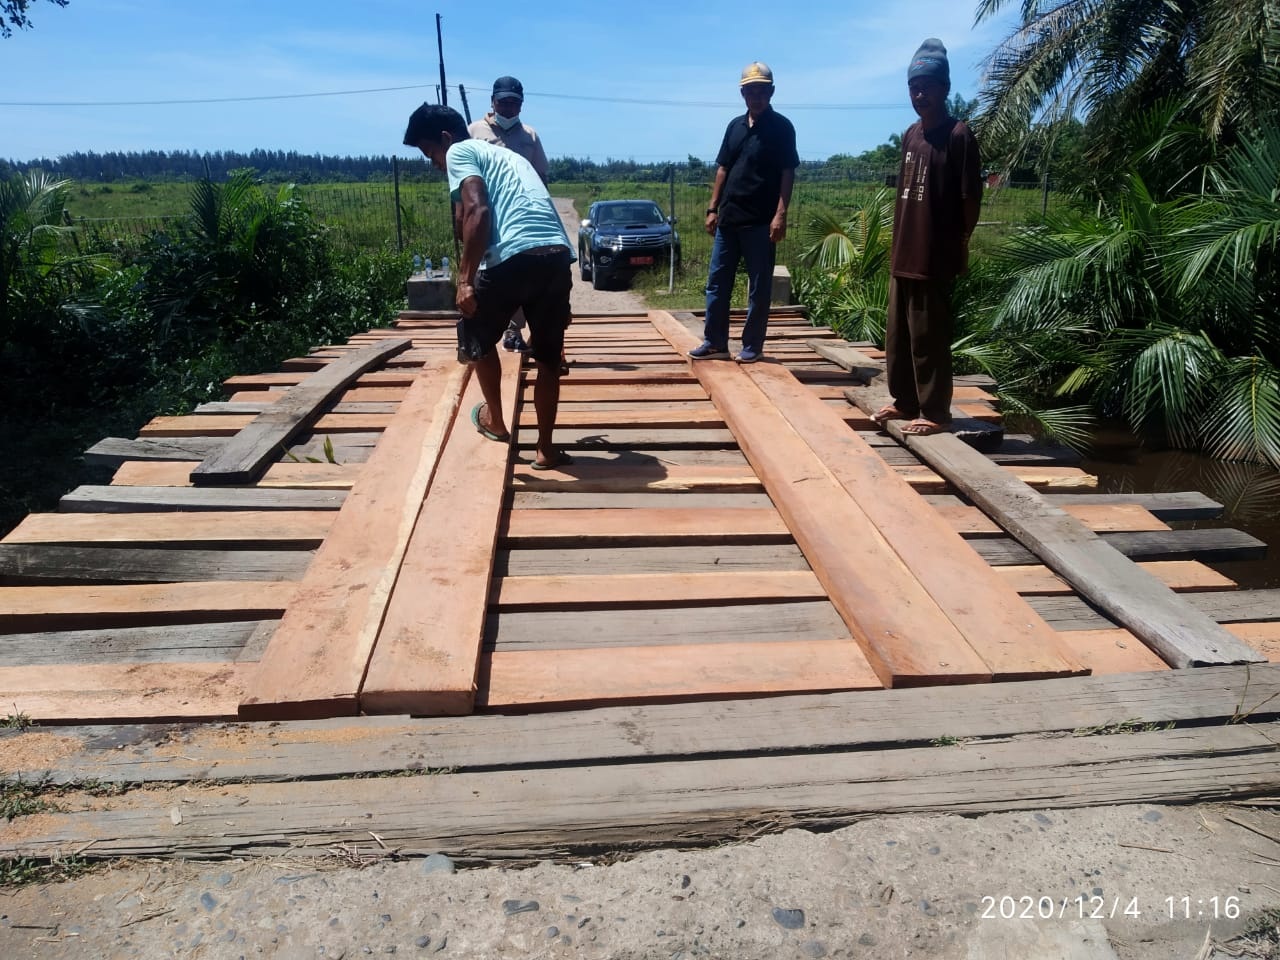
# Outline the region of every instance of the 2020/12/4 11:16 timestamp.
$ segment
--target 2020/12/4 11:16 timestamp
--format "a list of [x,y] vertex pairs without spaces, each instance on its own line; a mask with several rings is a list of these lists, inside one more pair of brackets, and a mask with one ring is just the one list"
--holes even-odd
[[1213,919],[1237,919],[1241,914],[1240,898],[1234,895],[1199,898],[1188,896],[1177,897],[1169,896],[1153,905],[1163,909],[1146,910],[1138,897],[1079,896],[1060,899],[1048,896],[988,896],[981,898],[980,919],[1104,919],[1157,917],[1168,920],[1208,918]]

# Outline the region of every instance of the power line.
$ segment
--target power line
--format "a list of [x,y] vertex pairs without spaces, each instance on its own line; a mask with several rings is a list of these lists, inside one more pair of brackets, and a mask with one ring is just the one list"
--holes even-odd
[[412,83],[402,87],[370,87],[365,90],[332,90],[321,93],[265,93],[261,96],[243,97],[203,97],[199,100],[0,100],[0,106],[179,106],[185,104],[241,104],[255,100],[302,100],[308,97],[337,97],[350,96],[354,93],[386,93],[402,90],[429,90],[433,83]]
[[[344,96],[434,88],[434,84],[415,84],[409,85],[322,92],[208,98],[121,101],[0,101],[0,107],[119,107],[232,103]],[[732,101],[672,100],[668,99],[615,97],[535,92],[527,94],[539,99],[580,101],[666,107],[688,107],[730,109],[741,109],[741,103]],[[785,103],[787,111],[802,110],[854,111],[861,110],[902,110],[902,103]]]

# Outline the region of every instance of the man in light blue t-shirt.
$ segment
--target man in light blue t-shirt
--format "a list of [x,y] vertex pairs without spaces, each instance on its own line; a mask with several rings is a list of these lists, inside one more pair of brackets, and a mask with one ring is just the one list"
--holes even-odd
[[411,115],[403,143],[419,149],[438,168],[446,172],[456,208],[462,247],[458,269],[457,304],[462,315],[457,325],[459,361],[472,364],[485,399],[471,410],[471,421],[484,436],[506,444],[511,439],[502,414],[501,363],[495,348],[515,310],[522,307],[533,335],[530,353],[539,368],[533,394],[539,437],[533,469],[556,469],[573,461],[552,443],[559,396],[559,374],[564,332],[571,320],[569,295],[572,284],[571,264],[577,260],[545,185],[527,160],[506,148],[470,138],[462,116],[447,106],[424,104]]

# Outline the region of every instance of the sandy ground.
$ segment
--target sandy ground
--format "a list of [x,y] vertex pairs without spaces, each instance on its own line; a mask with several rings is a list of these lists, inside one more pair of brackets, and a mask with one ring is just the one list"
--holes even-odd
[[[0,958],[331,958],[394,954],[430,957],[504,958],[939,958],[943,960],[1194,960],[1280,956],[1273,940],[1242,936],[1267,910],[1280,905],[1280,844],[1229,822],[1233,807],[1135,805],[1085,810],[1043,810],[981,816],[880,817],[825,834],[790,831],[739,844],[694,851],[659,850],[622,861],[543,861],[524,870],[492,867],[457,870],[443,857],[359,866],[357,857],[204,863],[133,862],[60,884],[25,888],[0,894]],[[1247,817],[1275,825],[1280,817],[1248,810]]]
[[[345,958],[394,954],[418,957],[515,958],[918,958],[946,960],[1220,960],[1279,956],[1280,885],[1280,816],[1252,809],[1243,816],[1266,825],[1273,840],[1226,820],[1241,813],[1232,807],[1135,805],[1081,810],[1046,810],[968,817],[880,817],[822,834],[794,830],[712,849],[652,851],[628,859],[543,861],[524,869],[489,867],[456,870],[448,859],[362,863],[360,855],[203,863],[147,861],[112,865],[71,881],[0,891],[0,959],[199,958]],[[643,310],[643,302],[627,290],[599,291],[575,280],[575,312]],[[575,244],[578,218],[569,200],[556,201]],[[1269,917],[1273,936],[1244,936]]]
[[[595,290],[589,281],[582,281],[578,264],[574,264],[574,284],[571,294],[571,305],[575,315],[584,315],[595,313],[634,311],[643,314],[647,308],[642,298],[626,289]],[[570,198],[553,198],[558,212],[576,252],[578,231],[581,218]]]

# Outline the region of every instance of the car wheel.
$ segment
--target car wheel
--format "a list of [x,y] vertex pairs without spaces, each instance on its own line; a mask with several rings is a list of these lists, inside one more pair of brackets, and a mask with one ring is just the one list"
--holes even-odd
[[583,281],[591,280],[592,276],[592,270],[588,263],[587,257],[584,249],[580,247],[579,252],[580,276]]
[[606,288],[607,279],[602,273],[601,271],[592,269],[592,279],[591,277],[593,289],[598,290],[602,290]]

